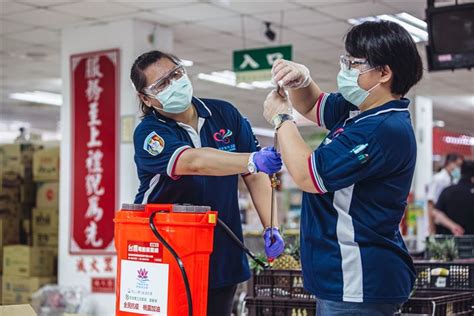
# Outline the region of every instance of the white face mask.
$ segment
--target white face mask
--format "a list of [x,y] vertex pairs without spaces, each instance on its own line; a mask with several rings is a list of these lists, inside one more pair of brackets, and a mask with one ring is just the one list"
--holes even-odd
[[344,99],[358,107],[364,102],[369,95],[380,83],[378,83],[374,86],[368,90],[362,89],[358,84],[358,79],[360,75],[366,73],[375,69],[375,68],[368,69],[361,73],[357,68],[349,69],[342,69],[338,72],[337,79],[338,90],[344,98]]

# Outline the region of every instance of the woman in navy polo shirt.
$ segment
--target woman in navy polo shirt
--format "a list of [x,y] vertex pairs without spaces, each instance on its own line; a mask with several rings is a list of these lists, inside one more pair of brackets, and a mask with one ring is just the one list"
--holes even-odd
[[[135,159],[140,185],[135,201],[142,204],[153,203],[206,205],[217,211],[219,218],[225,222],[239,238],[243,240],[237,194],[239,173],[243,177],[264,227],[265,250],[268,257],[276,257],[283,252],[284,244],[277,228],[273,227],[274,240],[270,240],[271,232],[270,218],[271,200],[271,187],[268,175],[279,171],[282,164],[280,156],[272,149],[264,147],[261,151],[248,121],[228,102],[214,99],[201,99],[194,97],[191,83],[182,64],[176,57],[157,51],[151,51],[138,57],[131,68],[131,78],[141,102],[142,120],[134,132]],[[233,297],[238,283],[245,281],[251,276],[246,255],[220,228],[216,226],[213,252],[210,259],[208,305],[208,315],[223,316],[230,315]]]
[[[422,78],[422,63],[415,44],[408,32],[396,23],[380,21],[363,23],[352,28],[346,36],[345,45],[347,53],[340,58],[341,69],[337,77],[338,93],[323,93],[311,78],[306,66],[283,60],[277,61],[273,67],[273,79],[281,86],[289,90],[289,100],[272,91],[264,103],[264,116],[278,130],[278,139],[283,160],[296,183],[304,192],[301,223],[301,254],[305,287],[317,296],[317,314],[326,316],[339,315],[393,315],[401,304],[408,299],[415,280],[415,271],[399,230],[399,223],[404,213],[414,171],[416,156],[416,142],[408,110],[409,100],[402,97]],[[305,144],[294,123],[289,109],[292,105],[301,114],[329,131],[319,148],[314,151]]]

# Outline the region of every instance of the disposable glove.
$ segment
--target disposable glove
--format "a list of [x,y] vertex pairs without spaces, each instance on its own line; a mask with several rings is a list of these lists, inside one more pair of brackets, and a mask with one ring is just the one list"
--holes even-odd
[[306,66],[290,61],[282,59],[275,61],[272,68],[272,81],[279,86],[284,88],[295,89],[304,88],[308,86],[311,82],[310,72]]
[[270,175],[275,173],[279,171],[282,167],[282,162],[280,153],[276,152],[275,147],[265,147],[259,151],[252,154],[252,160],[255,165],[258,172],[262,172]]
[[[264,238],[265,246],[265,252],[267,256],[267,258],[272,259],[276,258],[283,253],[285,245],[283,238],[282,238],[277,227],[269,227],[265,229],[263,237]],[[271,232],[273,229],[273,241],[271,237]]]

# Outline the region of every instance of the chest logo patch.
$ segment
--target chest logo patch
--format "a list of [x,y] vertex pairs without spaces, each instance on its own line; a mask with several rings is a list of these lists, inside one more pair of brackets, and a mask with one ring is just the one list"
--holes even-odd
[[232,135],[233,134],[231,130],[227,129],[228,130],[222,129],[217,132],[213,134],[213,137],[216,142],[220,142],[225,144],[229,144],[230,142],[230,138]]
[[153,131],[146,138],[144,144],[143,149],[153,156],[156,156],[162,152],[164,148],[165,144],[165,143],[162,137],[160,137],[157,133]]

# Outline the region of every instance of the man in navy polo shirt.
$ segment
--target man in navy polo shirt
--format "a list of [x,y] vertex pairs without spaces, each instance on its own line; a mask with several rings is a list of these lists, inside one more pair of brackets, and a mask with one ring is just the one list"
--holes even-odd
[[[422,78],[422,64],[416,46],[407,31],[397,24],[383,21],[364,23],[352,28],[346,36],[346,54],[340,57],[341,69],[337,78],[339,93],[324,94],[311,78],[306,66],[283,60],[277,61],[272,68],[274,81],[289,91],[289,100],[272,91],[265,102],[264,117],[276,127],[283,160],[296,184],[304,191],[301,224],[301,255],[305,287],[317,296],[317,314],[326,316],[339,315],[393,315],[401,304],[408,299],[415,280],[415,271],[399,230],[399,223],[404,213],[414,171],[416,156],[416,142],[408,111],[409,100],[402,97]],[[298,112],[329,131],[319,148],[313,151],[304,142],[292,120],[290,108],[292,104]]]
[[[265,148],[261,150],[248,121],[229,103],[221,100],[201,99],[192,96],[193,92],[191,84],[184,68],[176,57],[157,51],[151,51],[138,57],[131,69],[131,79],[140,98],[143,118],[134,133],[135,157],[140,184],[135,203],[153,203],[206,205],[217,211],[220,219],[225,222],[238,237],[243,240],[238,201],[238,175],[242,174],[264,227],[265,250],[268,257],[276,257],[283,252],[284,243],[276,227],[270,226],[271,194],[271,187],[268,175],[278,171],[282,164],[279,154],[273,149]],[[223,316],[230,315],[233,298],[237,284],[246,280],[251,276],[246,255],[233,240],[222,231],[219,226],[215,230],[213,252],[210,259],[208,305],[208,315]],[[270,240],[272,229],[274,239]]]

